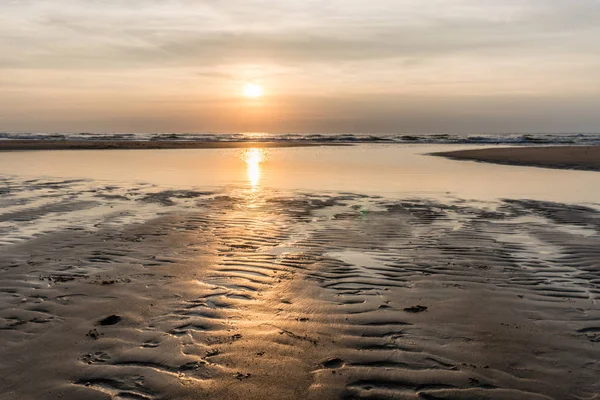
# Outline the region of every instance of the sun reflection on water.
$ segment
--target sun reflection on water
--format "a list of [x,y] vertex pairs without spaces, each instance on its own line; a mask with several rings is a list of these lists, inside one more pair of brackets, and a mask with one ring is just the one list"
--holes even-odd
[[268,155],[267,151],[265,149],[251,148],[242,152],[241,158],[247,165],[247,169],[248,179],[252,187],[255,188],[258,186],[260,179],[261,172],[260,168],[260,164],[266,160]]

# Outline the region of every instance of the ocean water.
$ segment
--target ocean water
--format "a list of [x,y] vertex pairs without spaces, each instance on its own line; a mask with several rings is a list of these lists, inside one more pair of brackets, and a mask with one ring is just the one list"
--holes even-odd
[[266,190],[284,191],[329,192],[348,192],[399,198],[416,197],[439,198],[448,196],[466,199],[495,200],[504,198],[529,199],[575,203],[596,203],[600,201],[600,173],[591,171],[561,170],[452,160],[427,154],[438,151],[486,147],[483,145],[360,143],[352,146],[319,146],[284,148],[254,149],[262,152],[260,161],[250,162],[244,156],[248,149],[214,149],[43,151],[7,152],[0,157],[0,175],[35,179],[41,177],[72,179],[86,179],[132,185],[142,182],[168,189],[190,189],[213,190],[227,187],[249,189],[256,193]]
[[480,133],[472,134],[438,133],[425,134],[393,133],[376,134],[366,133],[357,134],[343,133],[328,134],[322,133],[282,133],[278,134],[264,133],[84,133],[47,133],[29,132],[25,133],[5,132],[0,132],[0,140],[20,140],[27,139],[50,140],[119,140],[126,141],[130,140],[155,141],[167,140],[172,141],[239,142],[290,142],[349,143],[393,143],[416,144],[496,144],[519,145],[585,145],[600,144],[600,133]]

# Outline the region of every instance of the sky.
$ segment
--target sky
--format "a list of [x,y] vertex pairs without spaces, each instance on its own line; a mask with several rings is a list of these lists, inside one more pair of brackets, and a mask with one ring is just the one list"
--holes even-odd
[[[0,132],[369,132],[373,133],[480,132],[600,132],[600,0],[154,0],[1,0],[0,5]],[[248,82],[262,86],[265,96],[251,100],[242,95]]]

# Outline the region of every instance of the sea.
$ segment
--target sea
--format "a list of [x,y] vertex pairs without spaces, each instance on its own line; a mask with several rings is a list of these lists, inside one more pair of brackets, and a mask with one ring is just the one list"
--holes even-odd
[[430,133],[426,134],[400,133],[264,133],[260,132],[240,133],[92,133],[86,132],[68,133],[62,132],[52,133],[30,132],[0,132],[0,140],[85,140],[92,141],[107,140],[130,141],[184,141],[207,142],[301,142],[334,143],[385,143],[416,144],[478,144],[485,145],[489,144],[522,145],[595,145],[600,144],[600,133],[448,133]]

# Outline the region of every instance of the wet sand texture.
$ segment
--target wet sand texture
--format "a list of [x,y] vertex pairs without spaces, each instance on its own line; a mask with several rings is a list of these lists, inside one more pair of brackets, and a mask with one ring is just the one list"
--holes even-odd
[[520,165],[553,168],[568,169],[600,171],[600,146],[555,146],[549,147],[490,148],[473,150],[467,150],[433,153],[433,155],[437,155],[459,160],[467,160],[488,162],[502,164]]
[[[395,200],[351,194],[299,194],[290,197],[271,192],[231,192],[159,191],[151,187],[117,187],[79,181],[23,181],[4,179],[0,225],[4,240],[0,247],[0,399],[468,399],[593,399],[600,393],[600,263],[600,213],[594,208],[525,200],[474,203],[457,200],[440,202],[417,199]],[[43,226],[56,230],[39,234]]]

